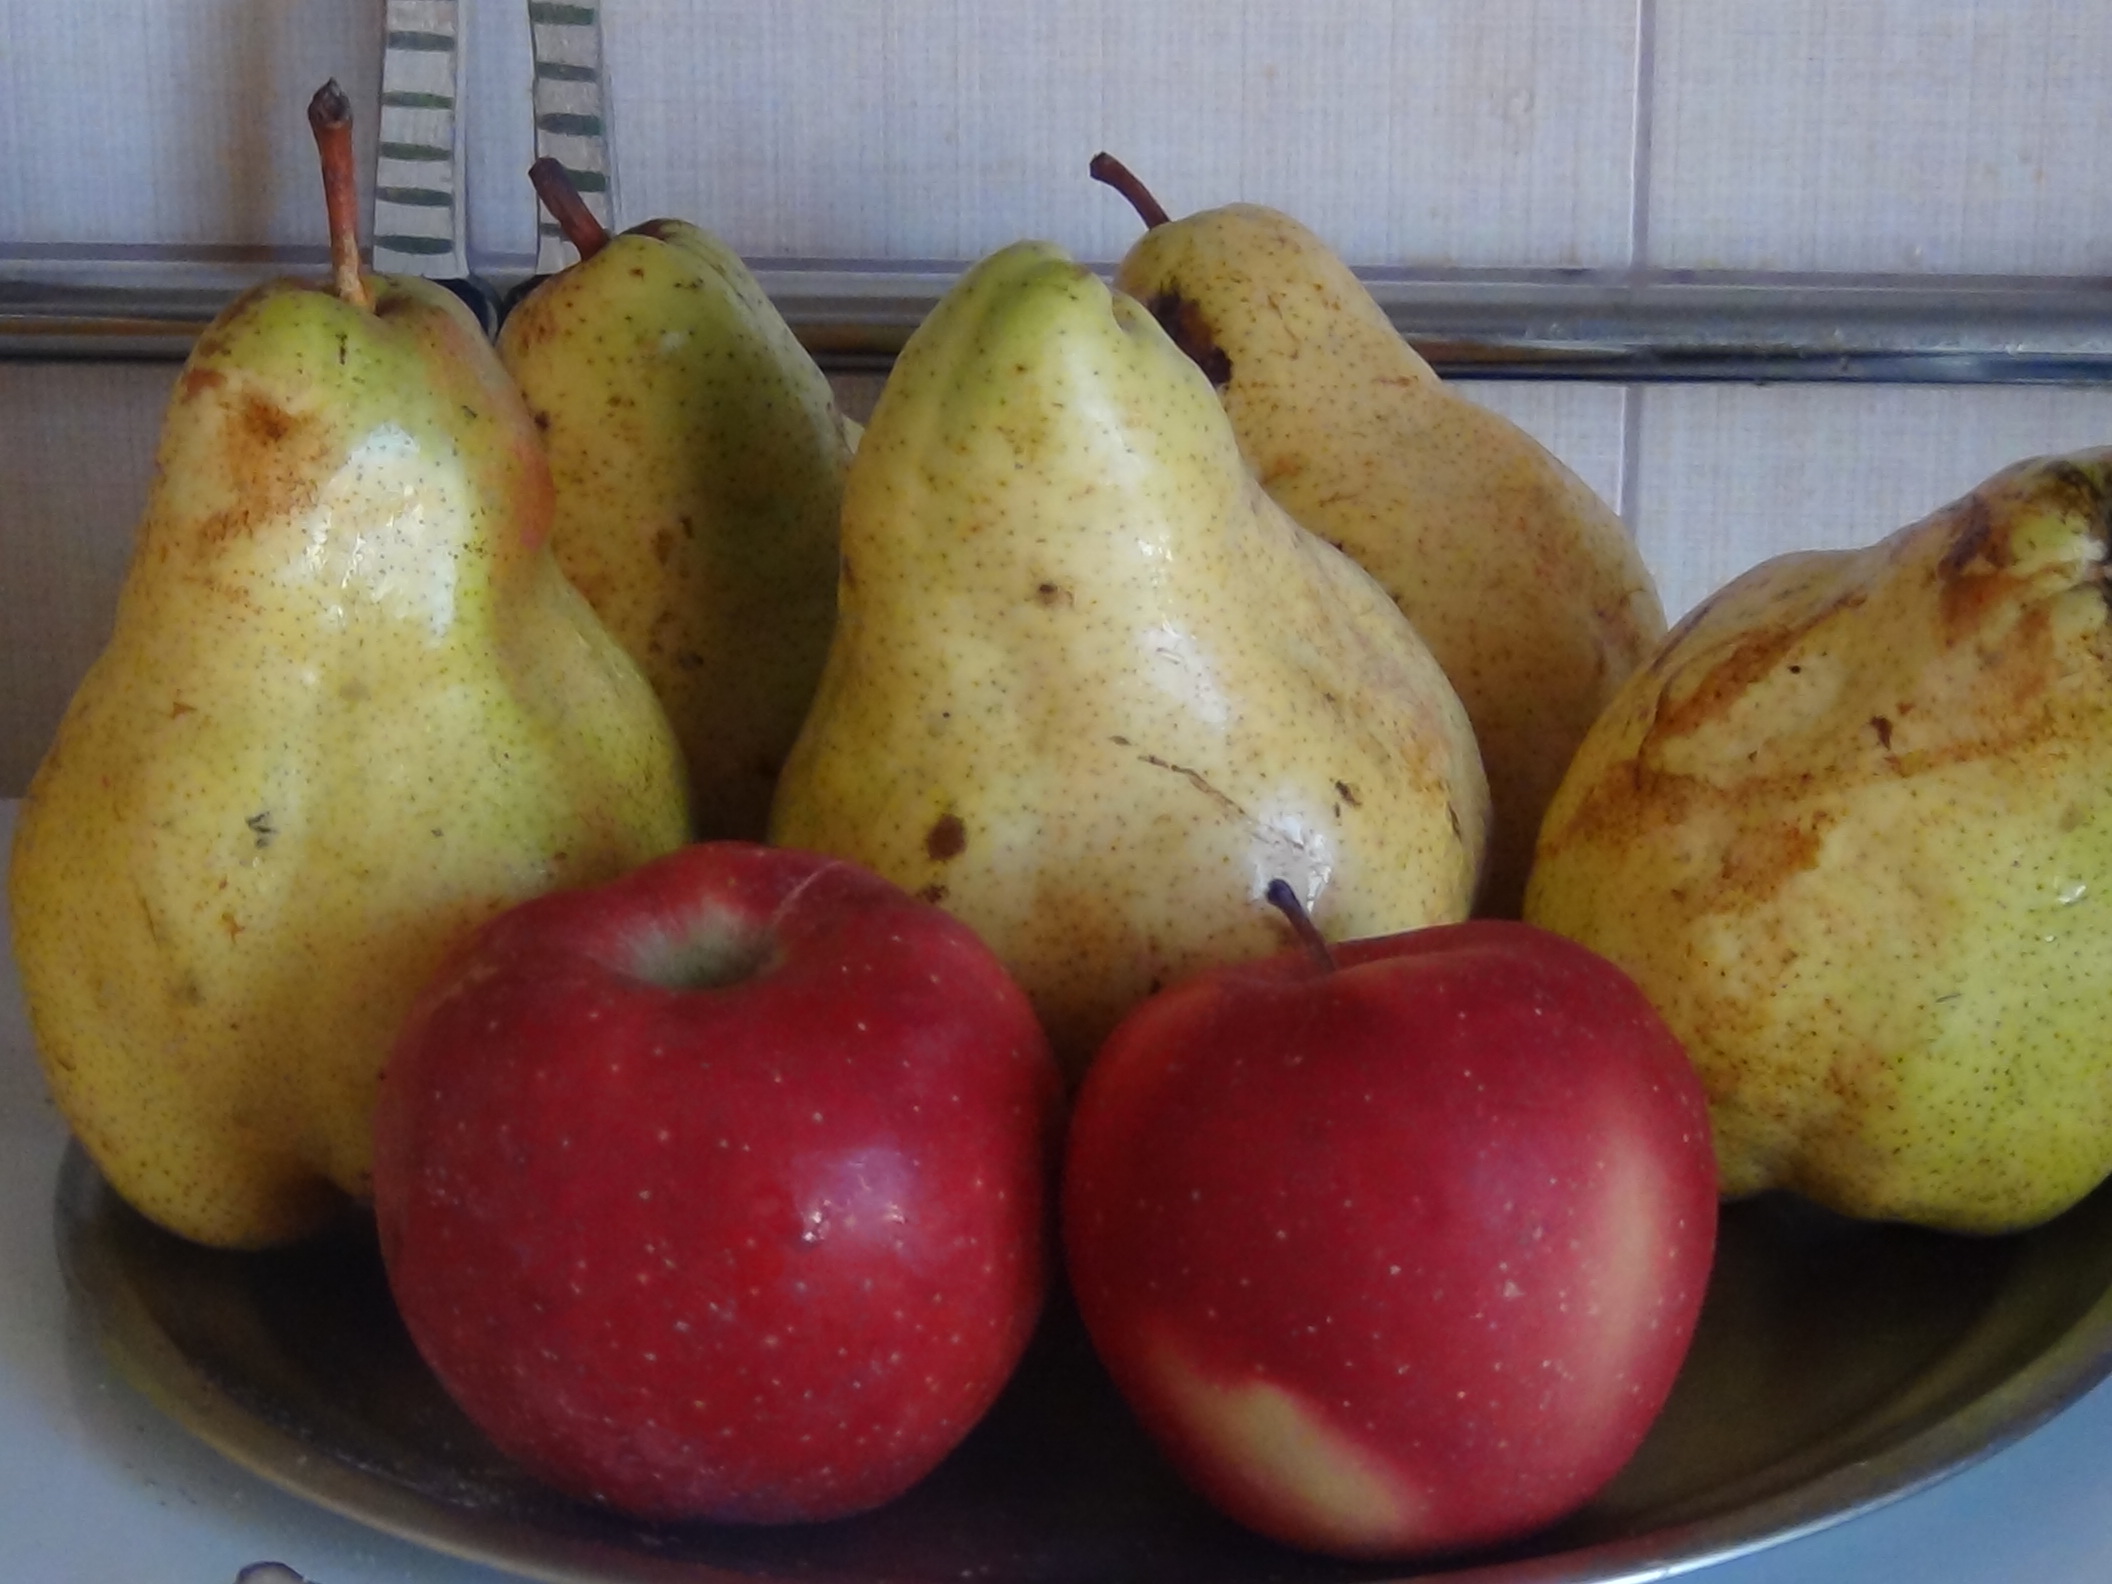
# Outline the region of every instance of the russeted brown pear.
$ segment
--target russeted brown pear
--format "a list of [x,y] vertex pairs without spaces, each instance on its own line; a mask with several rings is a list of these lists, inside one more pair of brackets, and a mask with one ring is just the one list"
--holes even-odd
[[779,783],[772,839],[853,858],[954,911],[978,930],[1025,986],[1074,1076],[1123,1011],[1185,972],[1284,945],[1286,928],[1263,894],[1272,877],[1287,880],[1330,936],[1375,934],[1464,916],[1475,886],[1487,822],[1486,785],[1464,709],[1415,631],[1368,574],[1293,523],[1255,484],[1210,385],[1143,308],[1046,243],[1017,243],[969,270],[910,339],[888,380],[846,480],[838,624],[815,704]]
[[1485,763],[1494,809],[1488,871],[1477,912],[1516,915],[1541,818],[1576,746],[1618,686],[1665,633],[1665,621],[1653,580],[1623,523],[1580,478],[1516,425],[1440,380],[1339,256],[1305,225],[1275,209],[1237,203],[1170,220],[1128,172],[1102,154],[1094,172],[1130,196],[1149,226],[1118,266],[1115,285],[1147,304],[1214,383],[1245,452],[1271,497],[1311,532],[1344,550],[1378,579],[1427,641],[1466,706]]
[[1526,917],[1592,946],[1631,972],[1684,1041],[1710,1092],[1722,1185],[1731,1195],[1787,1187],[1850,1214],[1982,1233],[2028,1227],[2068,1207],[2112,1172],[2112,693],[2105,554],[2112,525],[2112,449],[2020,462],[1948,507],[1863,549],[1790,555],[1758,566],[1703,603],[1627,685],[1583,745],[1547,817],[1527,898]]
[[115,1190],[157,1223],[205,1244],[250,1248],[301,1237],[370,1186],[370,1118],[381,1067],[408,1006],[448,951],[500,908],[550,888],[605,880],[687,839],[679,749],[646,683],[560,572],[547,545],[551,487],[532,421],[474,319],[446,289],[420,280],[361,275],[353,234],[348,107],[331,84],[315,101],[331,197],[335,284],[279,280],[243,295],[206,329],[177,381],[109,643],[80,685],[30,786],[15,833],[9,899],[15,952],[32,1029],[58,1107]]

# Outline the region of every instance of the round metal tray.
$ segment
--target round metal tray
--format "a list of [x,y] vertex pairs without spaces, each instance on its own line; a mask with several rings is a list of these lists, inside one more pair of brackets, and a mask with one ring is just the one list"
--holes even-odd
[[771,1529],[636,1524],[555,1496],[507,1464],[445,1398],[395,1317],[370,1228],[358,1223],[289,1251],[246,1256],[206,1250],[164,1234],[122,1205],[76,1146],[61,1173],[56,1206],[58,1248],[69,1285],[118,1368],[178,1421],[241,1465],[318,1504],[415,1542],[540,1580],[678,1583],[761,1579],[870,1584],[1080,1584],[1120,1578],[1167,1584],[1258,1584],[1443,1576],[1455,1584],[1602,1584],[1659,1579],[1808,1533],[1937,1481],[2029,1430],[2112,1373],[2112,1187],[2027,1235],[1981,1240],[1847,1222],[1779,1197],[1728,1206],[1700,1330],[1671,1402],[1631,1466],[1585,1512],[1519,1546],[1415,1564],[1353,1566],[1280,1549],[1225,1522],[1179,1485],[1127,1416],[1066,1305],[1056,1303],[1008,1393],[956,1454],[900,1502],[852,1521]]

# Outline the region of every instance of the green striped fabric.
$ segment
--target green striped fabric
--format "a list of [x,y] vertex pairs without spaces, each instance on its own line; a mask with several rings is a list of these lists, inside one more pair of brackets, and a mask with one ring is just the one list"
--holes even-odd
[[387,0],[374,193],[373,267],[380,272],[458,279],[468,274],[460,123],[457,118],[462,33],[459,0]]

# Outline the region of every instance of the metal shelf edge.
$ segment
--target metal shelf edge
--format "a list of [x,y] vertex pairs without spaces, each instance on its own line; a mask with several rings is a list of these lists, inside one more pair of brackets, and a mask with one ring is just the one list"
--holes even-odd
[[[1840,381],[2093,384],[2112,380],[2112,281],[2089,278],[1775,276],[1721,272],[1469,271],[1370,271],[1359,272],[1399,329],[1442,374],[1473,377],[1615,381]],[[290,259],[0,258],[0,360],[177,360],[231,296],[260,279],[306,265]],[[881,372],[963,268],[961,264],[847,265],[761,260],[755,274],[806,346],[832,372]],[[515,269],[483,277],[501,295],[529,278]]]

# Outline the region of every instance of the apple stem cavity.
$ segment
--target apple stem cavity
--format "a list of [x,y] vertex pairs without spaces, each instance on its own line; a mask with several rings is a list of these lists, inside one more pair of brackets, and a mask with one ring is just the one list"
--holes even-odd
[[708,912],[678,930],[654,929],[633,939],[626,954],[626,966],[632,977],[670,991],[694,992],[728,987],[757,977],[770,965],[774,953],[767,933],[748,928],[734,917]]
[[1088,167],[1092,178],[1113,188],[1128,200],[1149,230],[1168,223],[1171,218],[1146,186],[1118,159],[1103,151],[1093,157]]
[[358,187],[352,137],[352,104],[333,77],[315,93],[306,112],[319,152],[331,251],[333,292],[351,307],[370,311],[373,303],[361,271],[357,233]]
[[534,161],[529,170],[529,177],[539,197],[582,260],[590,258],[608,243],[608,232],[589,208],[565,167],[555,157],[543,156]]
[[1283,878],[1275,878],[1268,883],[1264,893],[1265,899],[1286,917],[1299,940],[1323,972],[1333,972],[1337,965],[1330,949],[1293,887]]

